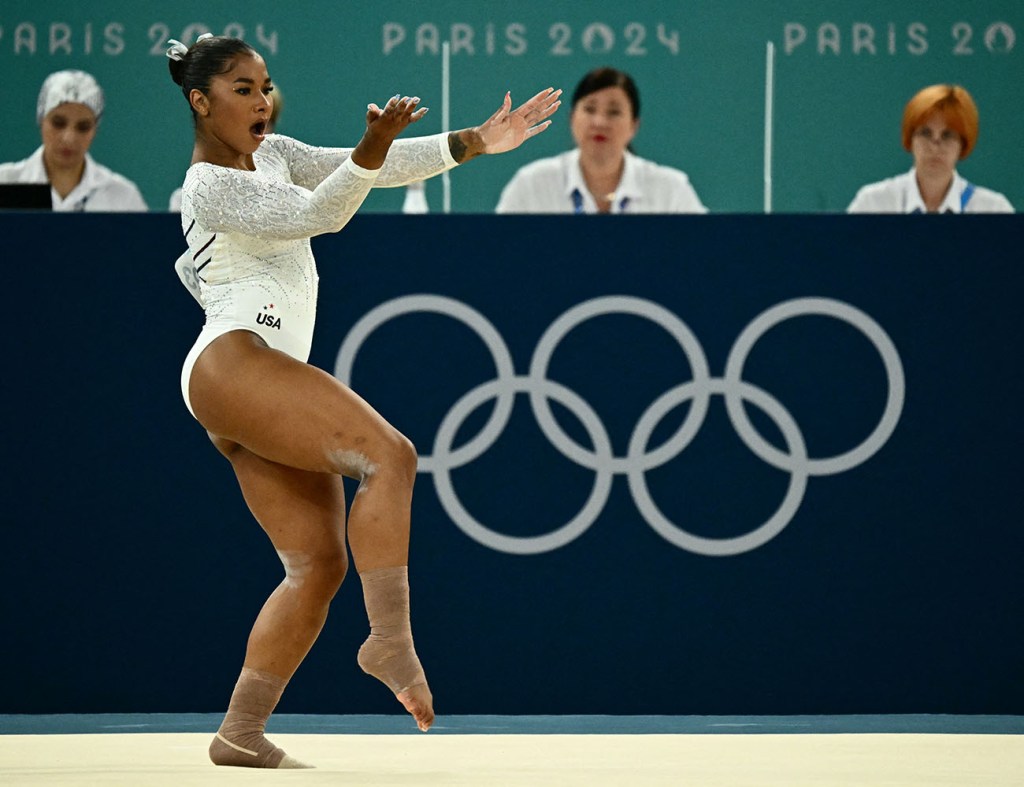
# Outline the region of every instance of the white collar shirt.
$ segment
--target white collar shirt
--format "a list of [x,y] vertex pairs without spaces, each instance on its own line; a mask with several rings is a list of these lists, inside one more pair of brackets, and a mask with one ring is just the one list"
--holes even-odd
[[[98,163],[87,153],[85,157],[85,165],[81,181],[63,198],[51,186],[52,207],[55,212],[138,212],[147,211],[147,206],[138,188],[133,182]],[[0,182],[17,183],[47,183],[49,179],[43,160],[43,149],[41,145],[32,155],[20,162],[0,164]]]
[[[862,187],[847,209],[847,213],[885,213],[908,214],[928,212],[918,186],[914,168],[904,174]],[[936,213],[1014,213],[1013,207],[1004,195],[982,187],[972,185],[954,169],[952,183]]]
[[[574,149],[558,156],[538,160],[521,168],[503,190],[496,213],[598,213],[597,202],[586,186],[579,160],[580,150]],[[622,177],[611,199],[611,214],[632,213],[643,214],[664,213],[706,213],[707,209],[701,202],[685,174],[679,170],[657,164],[626,151]]]

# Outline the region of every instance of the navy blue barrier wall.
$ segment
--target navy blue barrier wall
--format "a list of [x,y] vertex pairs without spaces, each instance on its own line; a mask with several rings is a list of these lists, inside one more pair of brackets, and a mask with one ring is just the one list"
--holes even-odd
[[[470,217],[362,215],[340,234],[314,240],[321,268],[321,319],[312,361],[342,374],[416,443],[421,455],[412,546],[414,626],[440,712],[673,714],[1024,713],[1021,497],[1021,221],[1020,217]],[[181,404],[177,375],[202,318],[170,267],[181,245],[176,216],[0,215],[7,271],[5,421],[2,713],[220,711],[226,704],[253,616],[282,575],[274,553],[244,507],[230,471]],[[399,710],[385,689],[359,672],[354,656],[366,629],[358,580],[348,578],[323,634],[280,706],[284,713],[387,713]],[[550,403],[550,419],[534,415],[529,392]]]

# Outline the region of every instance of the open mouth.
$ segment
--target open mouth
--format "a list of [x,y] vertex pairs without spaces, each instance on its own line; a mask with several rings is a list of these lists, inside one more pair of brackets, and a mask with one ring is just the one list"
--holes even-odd
[[250,131],[252,135],[258,138],[263,138],[266,130],[266,121],[256,121],[250,128]]
[[598,134],[593,137],[594,141],[600,143],[607,141],[607,137],[604,135]]

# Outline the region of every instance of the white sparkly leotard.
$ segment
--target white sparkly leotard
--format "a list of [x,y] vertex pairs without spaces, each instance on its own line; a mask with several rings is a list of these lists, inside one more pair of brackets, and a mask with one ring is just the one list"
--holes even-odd
[[182,367],[181,386],[186,406],[193,412],[188,393],[191,370],[202,351],[221,334],[240,329],[258,333],[268,345],[304,362],[308,360],[315,321],[318,276],[309,241],[312,236],[340,230],[362,204],[370,188],[400,186],[433,176],[454,166],[446,134],[395,141],[381,170],[367,170],[351,162],[351,149],[313,147],[281,135],[268,135],[254,155],[255,171],[249,172],[201,162],[189,167],[182,190],[181,214],[182,226],[189,249],[175,264],[180,277],[206,311],[206,322]]

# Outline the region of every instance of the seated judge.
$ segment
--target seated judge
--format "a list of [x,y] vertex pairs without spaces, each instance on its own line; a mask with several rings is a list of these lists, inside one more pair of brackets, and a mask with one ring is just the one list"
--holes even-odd
[[894,213],[899,214],[922,213],[1014,213],[1013,206],[1004,195],[969,182],[956,169],[958,162],[965,160],[974,149],[979,129],[979,114],[974,101],[966,89],[956,85],[938,84],[921,89],[905,106],[902,124],[902,145],[913,156],[913,165],[909,172],[861,187],[847,209],[847,213]]
[[88,152],[96,136],[104,108],[104,94],[96,80],[88,73],[78,70],[63,70],[46,77],[38,96],[36,117],[40,130],[42,145],[31,155],[22,161],[0,164],[0,183],[49,183],[51,187],[53,211],[74,212],[122,212],[147,211],[147,206],[135,183],[94,160]]
[[503,189],[496,213],[612,213],[707,213],[685,173],[640,157],[633,153],[631,144],[640,127],[640,102],[638,89],[629,74],[603,66],[587,73],[575,88],[570,119],[571,131],[576,147],[560,155],[535,161],[522,167]]

